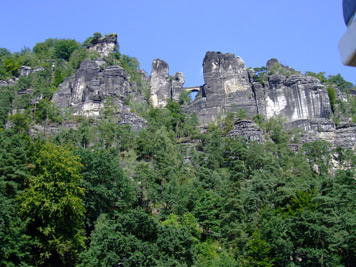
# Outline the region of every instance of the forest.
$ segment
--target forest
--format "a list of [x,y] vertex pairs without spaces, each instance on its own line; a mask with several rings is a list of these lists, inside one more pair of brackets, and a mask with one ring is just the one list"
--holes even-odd
[[[356,266],[356,187],[355,172],[356,156],[353,150],[332,147],[328,142],[320,140],[298,145],[298,133],[285,132],[282,118],[276,117],[266,121],[260,115],[253,118],[265,134],[266,142],[260,143],[227,135],[234,121],[246,117],[243,111],[223,117],[202,132],[196,116],[184,113],[182,107],[189,99],[183,94],[179,103],[171,101],[165,108],[151,108],[147,86],[139,74],[139,63],[135,58],[116,52],[106,58],[107,65],[121,64],[147,100],[143,103],[128,99],[131,109],[147,120],[147,126],[136,132],[126,125],[118,125],[119,116],[110,100],[98,117],[74,116],[70,111],[62,113],[50,100],[64,79],[75,72],[83,60],[98,58],[96,53],[87,51],[86,46],[102,36],[97,33],[82,44],[74,40],[62,39],[49,39],[36,45],[33,49],[25,48],[20,52],[12,53],[4,48],[0,48],[0,80],[14,82],[0,88],[0,266],[234,266]],[[354,87],[339,75],[326,77],[322,74],[308,73],[330,84],[334,83],[344,91]],[[49,123],[58,125],[58,131],[54,136],[44,132],[34,137],[29,134],[33,125],[42,125],[45,130]],[[29,66],[40,70],[27,76],[19,76],[21,66]],[[75,128],[61,127],[69,122],[76,124]],[[356,114],[353,104],[347,110],[352,115]],[[333,98],[335,109],[341,105]]]

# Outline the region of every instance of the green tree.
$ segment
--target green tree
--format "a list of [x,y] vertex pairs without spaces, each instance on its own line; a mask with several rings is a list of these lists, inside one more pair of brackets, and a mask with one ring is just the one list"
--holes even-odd
[[341,89],[339,90],[345,91],[354,87],[354,85],[352,83],[345,80],[344,79],[340,74],[336,74],[338,75],[329,75],[328,78],[328,82],[333,85],[337,85],[336,86]]
[[61,39],[56,42],[54,46],[54,56],[59,59],[63,59],[67,61],[69,61],[70,58],[72,54],[75,50],[79,48],[79,43],[72,39]]
[[310,143],[305,143],[302,148],[308,159],[311,169],[320,175],[323,174],[327,174],[331,165],[331,144],[323,140],[317,140]]
[[221,212],[222,200],[220,196],[213,191],[209,190],[209,191],[202,192],[199,198],[196,203],[196,205],[193,211],[193,215],[198,219],[199,223],[203,230],[204,237],[211,236],[215,237],[219,236],[220,223],[221,219]]
[[79,266],[115,266],[119,265],[126,266],[157,266],[156,263],[159,257],[159,251],[156,244],[158,232],[160,226],[153,218],[142,212],[133,210],[124,214],[118,214],[115,219],[110,219],[107,215],[103,214],[97,220],[92,236],[89,249],[81,254],[82,262]]
[[55,145],[51,143],[44,143],[35,156],[34,162],[33,176],[28,180],[29,185],[19,197],[21,218],[28,221],[28,234],[33,238],[36,245],[34,248],[36,261],[36,265],[54,266],[60,263],[64,266],[72,266],[76,261],[77,254],[84,246],[83,223],[85,209],[82,200],[84,193],[84,189],[80,187],[81,178],[80,171],[81,165],[79,157],[74,155],[69,148]]
[[259,230],[257,230],[252,234],[252,238],[248,241],[247,246],[248,246],[247,255],[248,266],[252,266],[255,267],[259,266],[270,267],[274,266],[274,259],[270,259],[269,256],[269,252],[271,249],[271,245],[267,242],[262,239],[261,238],[261,234]]
[[311,76],[319,79],[320,81],[320,82],[324,84],[328,82],[328,80],[325,76],[325,72],[321,72],[317,73],[309,71],[306,71],[305,75],[307,76]]
[[131,189],[129,181],[123,176],[123,172],[120,166],[120,162],[119,157],[105,149],[97,149],[93,150],[85,149],[80,149],[78,153],[80,155],[83,166],[82,173],[83,179],[81,184],[86,193],[84,199],[86,211],[86,223],[88,230],[92,230],[96,221],[100,214],[104,213],[112,215],[115,210],[130,204],[130,189]]
[[26,221],[22,221],[20,217],[17,216],[18,204],[14,199],[9,198],[5,197],[0,191],[0,241],[1,245],[0,252],[0,266],[31,266],[32,259],[31,250],[33,243],[30,236],[26,232]]
[[29,175],[27,166],[26,165],[28,161],[27,153],[30,142],[24,135],[17,134],[10,130],[4,130],[0,129],[0,192],[5,196],[12,198],[16,196],[24,189],[25,179]]

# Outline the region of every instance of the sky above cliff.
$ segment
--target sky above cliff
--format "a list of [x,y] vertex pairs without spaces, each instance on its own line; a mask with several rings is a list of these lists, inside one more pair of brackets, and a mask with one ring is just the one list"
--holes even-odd
[[262,67],[271,58],[277,58],[281,63],[302,71],[325,72],[332,75],[340,74],[347,80],[356,84],[356,68],[348,67],[342,65],[338,47],[339,40],[346,31],[342,13],[342,0],[257,0],[253,1],[231,0],[210,1],[190,0],[171,1],[167,0],[140,1],[136,0],[106,0],[96,1],[67,0],[57,1],[39,0],[31,1],[20,0],[16,1],[2,1],[0,20],[0,46],[8,49],[12,52],[20,51],[25,47],[32,48],[37,42],[41,42],[49,38],[69,38],[82,42],[96,31],[104,34],[117,33],[121,52],[138,58],[142,69],[150,73],[152,61],[157,58],[163,59],[169,64],[171,76],[177,71],[184,72],[187,86],[203,85],[202,64],[206,51],[220,51],[224,53],[233,53],[243,59],[248,67]]

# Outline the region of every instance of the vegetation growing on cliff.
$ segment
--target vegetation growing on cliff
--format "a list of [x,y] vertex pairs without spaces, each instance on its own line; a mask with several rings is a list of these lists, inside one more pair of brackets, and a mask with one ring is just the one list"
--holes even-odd
[[[13,86],[0,87],[0,266],[7,266],[354,266],[356,262],[356,213],[355,152],[340,148],[333,149],[326,141],[317,141],[299,146],[298,153],[290,148],[290,135],[282,129],[283,118],[276,118],[266,121],[259,115],[254,118],[267,135],[266,144],[225,136],[233,124],[234,114],[228,115],[220,125],[211,124],[203,134],[198,127],[197,117],[184,114],[181,104],[170,101],[165,108],[141,110],[147,120],[147,126],[136,133],[130,127],[118,124],[115,109],[110,100],[98,118],[64,116],[49,100],[56,87],[55,76],[56,71],[41,53],[48,53],[49,59],[63,63],[63,70],[87,52],[76,46],[69,57],[54,53],[56,41],[44,41],[37,53],[27,51],[26,57],[33,58],[45,69],[21,78]],[[62,123],[68,120],[77,123],[76,129],[62,128],[55,136],[30,138],[28,134],[31,124],[41,123],[45,126],[50,122]],[[0,67],[0,72],[6,79],[18,75],[15,67],[26,54],[14,55],[0,49],[2,57],[16,60],[8,68]],[[137,62],[128,56],[127,63],[132,72],[138,70]],[[73,41],[65,41],[64,51],[71,51]],[[30,88],[34,91],[31,99],[28,94],[18,94]],[[246,113],[242,110],[235,115],[241,119],[246,118]],[[124,57],[111,55],[116,61]],[[335,172],[334,165],[340,167]]]

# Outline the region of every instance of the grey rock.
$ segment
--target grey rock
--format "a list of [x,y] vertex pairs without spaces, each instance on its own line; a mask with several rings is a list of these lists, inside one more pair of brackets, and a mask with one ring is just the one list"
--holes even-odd
[[245,64],[241,58],[236,58],[234,54],[224,54],[220,52],[207,52],[204,59],[203,65],[203,69],[205,84],[205,93],[207,94],[222,93],[227,94],[250,89],[250,85],[248,75]]
[[242,59],[238,57],[236,58],[234,54],[224,54],[220,52],[207,52],[203,64],[203,68],[205,84],[203,87],[201,92],[202,98],[195,101],[190,105],[186,107],[186,111],[191,113],[195,112],[196,113],[201,124],[206,125],[217,119],[219,115],[223,115],[232,112],[237,112],[241,109],[244,109],[250,117],[257,114],[257,109],[254,92],[253,92],[246,66]]
[[270,72],[272,68],[272,66],[273,68],[275,64],[280,64],[278,60],[275,58],[271,58],[273,59],[268,60],[266,65],[268,73],[269,72]]
[[[265,97],[266,103],[265,114],[261,113],[268,119],[277,115],[280,115],[284,117],[288,123],[293,121],[309,119],[318,119],[316,118],[330,119],[332,113],[328,93],[326,87],[321,84],[319,80],[313,77],[309,77],[299,74],[292,75],[287,78],[282,74],[277,73],[269,76],[268,85],[268,89],[265,90]],[[267,64],[267,68],[270,68],[270,60]]]
[[31,75],[32,69],[32,68],[28,66],[21,66],[20,69],[19,75],[22,76],[27,77],[30,73]]
[[[291,74],[296,73],[302,74],[301,73],[301,72],[296,71],[292,68],[290,66],[286,66],[280,63],[276,58],[269,59],[266,65],[267,69],[267,72],[271,73],[270,72],[278,70],[278,71]],[[274,65],[278,64],[277,65],[277,66]]]
[[117,38],[117,34],[110,34],[100,38],[95,42],[89,45],[88,50],[90,52],[98,52],[102,58],[107,56],[111,53],[114,52],[118,45]]
[[26,66],[22,66],[21,65],[20,70],[19,76],[23,76],[26,77],[30,75],[31,74],[42,71],[45,69],[42,67],[37,67],[34,69],[30,68],[32,67]]
[[269,76],[269,82],[270,86],[272,89],[276,89],[280,88],[282,84],[286,81],[286,77],[282,74],[276,73],[278,74],[273,74]]
[[99,116],[110,98],[110,104],[113,109],[113,111],[120,120],[119,124],[123,124],[130,125],[136,131],[145,126],[147,122],[136,114],[130,112],[130,107],[123,104],[128,97],[135,97],[139,100],[139,96],[134,94],[125,71],[121,66],[110,66],[104,69],[100,67],[100,61],[93,61],[85,60],[81,65],[74,75],[65,79],[63,83],[59,85],[59,89],[53,95],[51,101],[57,105],[64,112],[70,108],[73,115]]
[[173,101],[178,102],[179,102],[180,95],[183,89],[183,86],[185,82],[184,75],[184,74],[180,72],[176,72],[173,77],[172,82],[172,96],[171,96]]
[[137,133],[140,129],[145,128],[146,128],[147,124],[147,121],[143,118],[134,113],[123,113],[121,114],[120,115],[120,119],[121,118],[118,123],[120,125],[127,125],[131,126],[131,129]]
[[119,66],[111,66],[102,70],[96,61],[85,60],[81,65],[74,76],[67,78],[63,83],[59,85],[59,90],[54,93],[51,101],[63,109],[70,107],[73,109],[74,115],[85,115],[98,116],[108,97],[113,98],[118,107],[119,112],[123,107],[123,100],[132,93],[125,70]]
[[36,138],[40,136],[48,137],[49,136],[56,136],[57,133],[62,129],[66,128],[70,128],[76,130],[78,127],[78,123],[71,121],[66,121],[68,122],[64,122],[60,125],[56,123],[48,123],[47,125],[41,124],[35,124],[30,126],[29,132],[29,136],[32,138]]
[[265,136],[263,131],[259,129],[255,122],[254,122],[250,120],[239,120],[234,123],[234,124],[233,128],[229,131],[228,136],[233,137],[245,137],[247,140],[252,141],[263,143],[265,142]]
[[341,147],[347,149],[351,149],[356,150],[356,124],[344,124],[337,127],[332,130],[328,131],[319,131],[311,130],[307,132],[302,136],[300,140],[300,144],[309,143],[318,140],[324,140],[330,143],[333,148]]
[[285,130],[290,131],[294,128],[297,128],[305,132],[310,132],[308,131],[315,132],[333,132],[335,131],[335,127],[334,123],[330,120],[328,119],[319,118],[315,119],[303,119],[290,122],[284,124]]
[[54,103],[63,111],[71,106],[72,100],[72,81],[74,80],[74,76],[72,76],[67,78],[58,86],[59,88],[53,95],[51,101],[52,102]]
[[32,71],[32,73],[41,72],[39,71],[44,71],[44,68],[42,67],[35,67]]
[[7,80],[7,85],[14,85],[16,82],[16,80],[10,79]]
[[171,83],[169,75],[169,67],[167,63],[163,60],[159,59],[155,59],[152,64],[151,77],[150,81],[151,91],[151,96],[150,100],[153,107],[164,107],[168,102],[171,97]]

